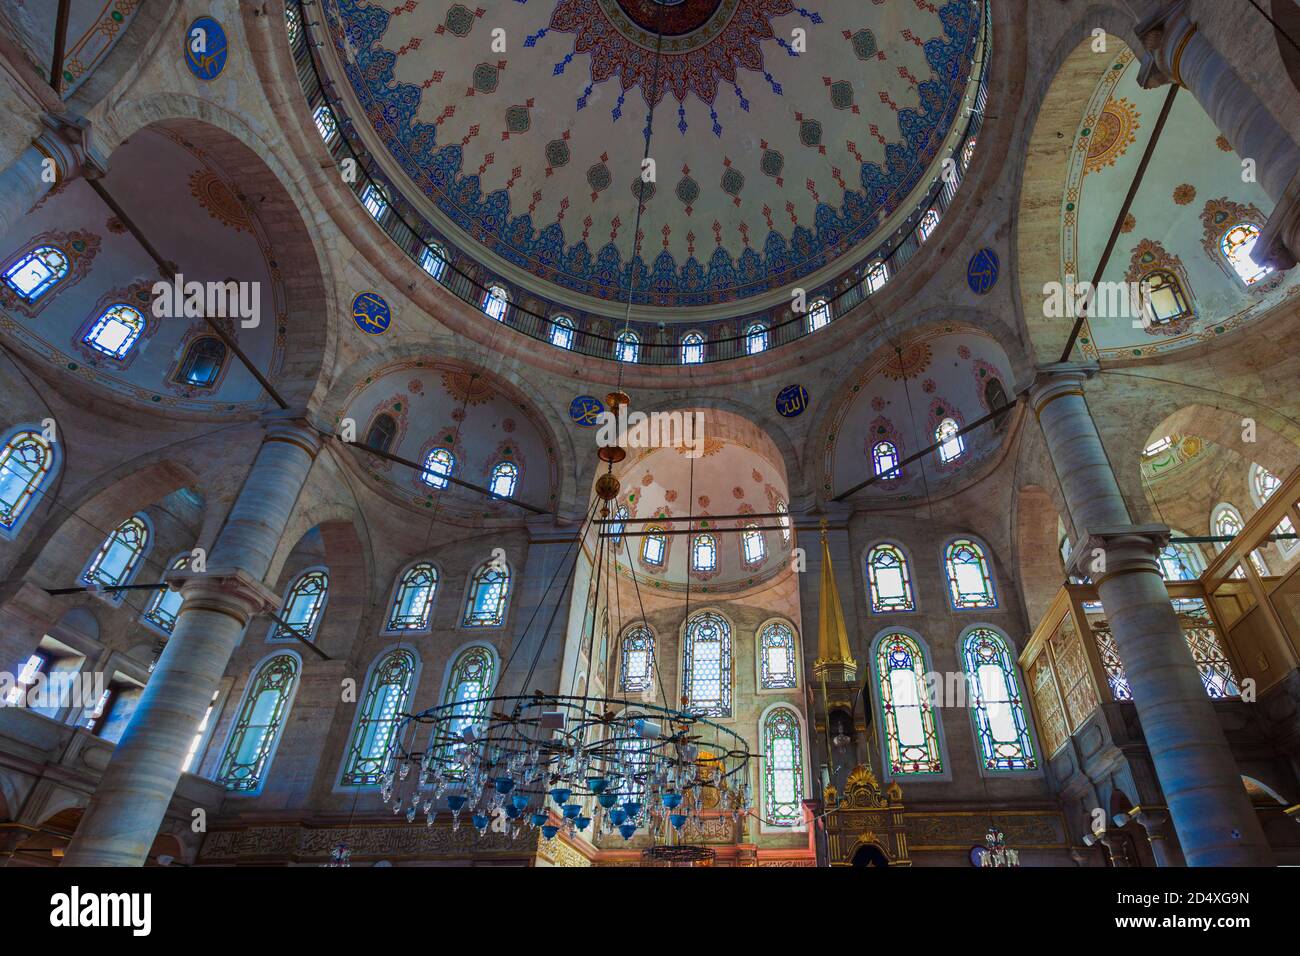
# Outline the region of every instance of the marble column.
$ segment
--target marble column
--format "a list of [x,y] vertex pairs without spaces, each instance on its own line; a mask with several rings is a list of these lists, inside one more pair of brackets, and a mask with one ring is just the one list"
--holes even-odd
[[1240,774],[1172,608],[1158,559],[1159,549],[1167,539],[1169,529],[1158,526],[1133,526],[1084,396],[1084,382],[1096,371],[1096,364],[1061,364],[1040,369],[1030,396],[1080,540],[1075,550],[1076,569],[1095,582],[1124,665],[1156,774],[1189,865],[1272,865],[1272,854],[1241,781]]
[[1158,867],[1180,867],[1187,865],[1170,823],[1170,818],[1167,808],[1159,807],[1136,807],[1129,813],[1145,830]]
[[[44,119],[44,128],[40,135],[0,173],[0,235],[4,235],[52,189],[84,173],[101,174],[106,171],[106,164],[95,152],[90,142],[88,124],[83,120],[71,120],[62,116],[47,115]],[[51,162],[52,179],[47,170],[47,160]]]
[[321,442],[316,431],[285,413],[273,413],[264,442],[241,491],[209,555],[205,572],[179,572],[184,599],[172,634],[143,693],[137,711],[118,745],[63,861],[72,866],[141,865],[145,860],[172,798],[191,739],[246,628],[255,613],[278,605],[278,597],[262,582]]
[[1188,0],[1177,0],[1135,26],[1146,52],[1138,79],[1146,89],[1176,82],[1193,95],[1241,158],[1254,160],[1259,185],[1277,203],[1252,256],[1257,261],[1283,270],[1294,267],[1300,252],[1300,147],[1189,17]]

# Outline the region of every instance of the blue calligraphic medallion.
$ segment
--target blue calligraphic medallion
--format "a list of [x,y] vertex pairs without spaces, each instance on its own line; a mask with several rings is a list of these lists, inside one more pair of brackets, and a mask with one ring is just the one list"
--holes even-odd
[[999,260],[995,252],[990,248],[986,247],[977,251],[968,262],[967,277],[968,285],[973,292],[983,295],[991,291],[998,281],[999,273]]
[[809,402],[809,393],[805,387],[796,384],[785,387],[777,394],[775,402],[777,412],[785,417],[792,418],[802,414]]
[[228,58],[228,41],[224,29],[218,21],[208,16],[202,16],[193,21],[183,38],[185,63],[192,74],[199,79],[205,81],[215,80],[224,69]]
[[387,331],[392,321],[391,311],[387,302],[375,292],[362,292],[355,297],[352,304],[354,322],[361,331],[370,334],[381,334]]
[[570,417],[572,421],[582,427],[596,427],[599,423],[598,417],[604,410],[604,404],[595,397],[587,395],[579,395],[572,400],[569,411]]

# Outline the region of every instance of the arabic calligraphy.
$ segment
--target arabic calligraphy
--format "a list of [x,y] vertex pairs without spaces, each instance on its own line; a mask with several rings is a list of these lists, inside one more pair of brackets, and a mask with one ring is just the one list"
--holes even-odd
[[193,21],[186,33],[184,41],[184,60],[190,72],[200,80],[209,81],[216,79],[224,69],[228,58],[228,43],[226,33],[220,23],[211,17],[203,16]]
[[388,330],[392,319],[390,307],[386,301],[375,292],[362,292],[355,297],[352,304],[354,322],[361,331],[371,334],[381,334]]
[[784,417],[796,417],[804,411],[809,402],[809,393],[805,387],[796,384],[785,387],[777,394],[775,402],[776,410]]
[[995,252],[990,248],[984,248],[977,251],[968,262],[967,277],[968,285],[973,292],[981,295],[986,294],[995,286],[999,276],[999,260]]
[[572,421],[582,427],[596,427],[599,423],[599,416],[604,410],[604,405],[599,399],[588,395],[579,395],[572,400],[569,411],[570,417]]

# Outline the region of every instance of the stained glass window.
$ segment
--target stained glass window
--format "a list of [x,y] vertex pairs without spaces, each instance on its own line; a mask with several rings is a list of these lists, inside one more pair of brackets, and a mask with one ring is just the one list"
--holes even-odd
[[387,631],[429,630],[431,611],[438,583],[438,575],[433,565],[426,561],[411,566],[402,573],[396,588],[386,627]]
[[939,443],[938,454],[941,462],[946,464],[954,461],[964,454],[965,448],[963,436],[959,434],[960,429],[956,421],[951,418],[944,418],[936,427],[934,435],[935,441]]
[[754,524],[750,524],[742,534],[742,544],[745,563],[751,565],[758,565],[766,559],[766,550],[764,534]]
[[140,311],[129,305],[119,302],[106,308],[83,338],[85,343],[100,352],[119,360],[125,357],[137,341],[144,330],[146,325],[144,317]]
[[608,532],[614,536],[610,539],[612,544],[615,548],[621,543],[627,520],[629,519],[630,514],[626,506],[619,506],[614,516],[615,523],[608,526]]
[[493,285],[486,291],[482,305],[483,311],[490,317],[500,322],[504,322],[509,302],[508,294],[504,288],[498,285]]
[[[1262,506],[1273,494],[1282,483],[1280,479],[1258,464],[1253,463],[1250,472],[1252,494],[1257,506]],[[1295,535],[1295,526],[1289,516],[1283,516],[1275,530],[1275,534]],[[1275,542],[1284,555],[1290,555],[1300,544],[1296,539],[1281,538]]]
[[443,448],[435,448],[427,454],[420,477],[423,482],[439,489],[445,489],[449,483],[448,479],[452,474],[455,468],[455,457],[449,449]]
[[694,570],[704,572],[716,570],[717,556],[716,542],[712,534],[702,533],[695,537],[692,552],[692,565]]
[[[1243,529],[1244,523],[1240,514],[1232,505],[1224,503],[1214,508],[1212,524],[1213,535],[1219,536],[1236,537]],[[1259,576],[1268,576],[1270,572],[1262,558],[1257,551],[1251,551],[1249,558]],[[1232,572],[1232,578],[1245,578],[1245,571],[1238,565]],[[1221,552],[1226,548],[1228,542],[1215,542],[1215,548]]]
[[518,467],[510,462],[499,462],[492,470],[488,489],[495,495],[505,498],[513,497],[519,473]]
[[[1171,542],[1160,551],[1159,558],[1163,578],[1168,581],[1196,580],[1205,566],[1201,552],[1193,545],[1183,542]],[[1174,536],[1183,536],[1181,532],[1174,532]]]
[[978,544],[968,539],[960,539],[951,543],[946,550],[945,560],[951,603],[955,609],[987,608],[997,607],[995,592],[984,553]]
[[[93,586],[110,587],[129,583],[138,569],[151,544],[151,529],[144,515],[138,514],[127,519],[109,534],[81,576],[82,583]],[[119,602],[125,597],[125,591],[111,591],[107,595],[112,601]]]
[[454,763],[459,752],[465,745],[460,741],[466,729],[478,724],[487,713],[487,704],[483,701],[494,692],[496,659],[490,649],[482,645],[474,645],[461,652],[452,665],[443,699],[443,704],[453,709],[447,723],[449,739],[445,742],[442,752],[444,760]]
[[[143,619],[167,634],[171,634],[174,628],[177,616],[183,602],[183,598],[179,590],[173,590],[164,584],[152,597],[143,615]],[[185,553],[175,558],[169,566],[169,570],[182,570],[188,566],[191,554]]]
[[1063,570],[1068,570],[1070,566],[1070,558],[1072,554],[1072,547],[1068,536],[1062,536],[1059,543],[1058,549],[1062,562]]
[[801,731],[798,716],[791,708],[781,706],[772,708],[763,719],[762,733],[763,753],[764,821],[771,826],[793,827],[802,821],[802,802],[804,798],[804,782]]
[[560,315],[553,318],[550,336],[550,340],[553,345],[566,349],[572,349],[574,342],[574,322],[566,316]]
[[463,623],[467,627],[496,627],[503,625],[510,584],[510,570],[503,562],[494,562],[490,560],[479,567],[472,578]]
[[615,351],[617,360],[629,363],[636,363],[639,359],[639,338],[636,333],[626,329],[617,336]]
[[663,566],[666,548],[666,539],[660,528],[650,527],[643,540],[642,553],[642,560],[646,563],[656,566]]
[[217,783],[234,792],[254,794],[259,792],[269,770],[270,759],[281,732],[291,704],[301,665],[297,657],[291,654],[280,654],[267,660],[250,681],[215,778]]
[[908,774],[938,774],[943,770],[933,709],[925,683],[926,666],[921,648],[912,637],[903,633],[892,633],[881,639],[876,656],[876,674],[891,773],[895,775]]
[[173,379],[181,384],[197,388],[209,388],[216,384],[225,361],[227,352],[226,346],[220,339],[213,336],[201,336],[191,341]]
[[372,786],[378,783],[386,761],[388,750],[410,697],[417,667],[415,655],[409,649],[399,648],[388,653],[373,666],[366,690],[348,746],[341,781],[343,785]]
[[3,278],[6,284],[25,302],[34,302],[51,289],[69,273],[69,262],[67,256],[60,250],[52,246],[41,246],[24,255],[5,271]]
[[876,475],[895,477],[899,475],[898,468],[899,460],[896,446],[891,441],[880,441],[875,443],[872,450],[873,468]]
[[692,332],[683,337],[681,345],[681,360],[683,364],[695,364],[703,362],[704,356],[704,338],[698,333]]
[[746,353],[752,355],[765,351],[768,347],[769,335],[767,328],[761,323],[753,323],[745,330],[745,347]]
[[1251,256],[1261,233],[1260,229],[1252,224],[1243,222],[1232,226],[1223,236],[1220,243],[1221,251],[1236,274],[1245,285],[1252,285],[1272,272],[1272,267],[1257,264]]
[[374,219],[379,220],[387,210],[389,205],[388,197],[382,187],[372,183],[368,183],[363,190],[361,199],[364,206]]
[[0,532],[11,538],[17,531],[35,497],[55,467],[55,449],[39,430],[21,429],[10,434],[0,453]]
[[701,612],[691,618],[687,626],[683,650],[683,696],[688,698],[688,710],[696,715],[719,717],[731,717],[732,677],[731,633],[729,625],[721,616],[713,612]]
[[924,213],[917,228],[918,239],[923,243],[927,241],[939,223],[940,219],[940,215],[935,209],[931,208]]
[[445,249],[436,243],[426,246],[421,255],[420,264],[423,269],[435,279],[441,281],[446,273],[448,266],[448,260]]
[[291,45],[296,45],[301,33],[301,20],[299,8],[293,3],[286,3],[285,12],[286,27],[289,41]]
[[772,622],[763,628],[759,635],[760,681],[762,689],[790,689],[797,687],[797,657],[794,634],[789,626],[780,622]]
[[1144,276],[1141,282],[1143,317],[1149,324],[1164,325],[1192,314],[1186,295],[1178,278],[1167,270],[1156,270]]
[[271,639],[294,639],[300,637],[308,641],[314,641],[328,595],[328,573],[323,569],[312,569],[302,573],[288,589],[279,617],[285,623],[273,622]]
[[651,687],[654,677],[654,658],[655,638],[649,628],[639,624],[627,632],[623,639],[622,648],[621,688],[624,692],[633,693],[643,692]]
[[889,278],[889,269],[887,263],[880,261],[873,264],[868,264],[866,274],[866,280],[868,291],[873,293],[884,287]]
[[872,612],[885,613],[916,610],[907,560],[903,553],[893,544],[880,544],[871,549],[867,558],[867,570]]
[[1216,699],[1236,696],[1241,693],[1232,665],[1221,643],[1217,629],[1203,601],[1198,598],[1172,602],[1184,635],[1208,695]]
[[321,104],[314,112],[314,120],[316,127],[324,142],[329,146],[337,133],[337,123],[334,113],[327,104]]
[[962,152],[962,166],[963,170],[968,168],[977,144],[977,137],[971,137],[964,146]]
[[827,325],[831,319],[831,311],[829,303],[824,299],[818,298],[808,305],[808,317],[809,331],[815,331]]
[[778,522],[781,527],[781,531],[783,542],[789,544],[792,535],[790,520],[788,516],[788,507],[785,501],[778,499],[775,510],[779,513]]
[[1006,641],[996,632],[987,628],[977,628],[967,635],[963,644],[964,661],[969,683],[968,689],[973,696],[972,712],[984,768],[988,770],[1032,770],[1037,766],[1012,655]]
[[386,413],[379,413],[373,420],[367,432],[365,443],[368,448],[383,452],[389,452],[397,435],[398,427],[396,420],[390,415]]

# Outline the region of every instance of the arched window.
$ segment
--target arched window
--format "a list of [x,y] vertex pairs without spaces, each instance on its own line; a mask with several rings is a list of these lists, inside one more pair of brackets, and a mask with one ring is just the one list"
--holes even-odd
[[1072,553],[1072,547],[1068,535],[1062,535],[1058,547],[1058,551],[1060,555],[1063,570],[1068,570],[1070,567],[1070,560]]
[[1220,242],[1220,250],[1238,278],[1247,286],[1254,284],[1268,275],[1273,271],[1272,267],[1259,265],[1250,257],[1262,232],[1258,227],[1250,223],[1242,222],[1233,226],[1225,232]]
[[752,566],[760,564],[766,559],[766,550],[764,534],[755,524],[748,524],[742,535],[742,544],[745,563]]
[[135,344],[146,327],[144,316],[135,308],[124,303],[118,303],[107,307],[83,337],[83,342],[98,351],[115,359],[123,359]]
[[778,706],[768,711],[762,722],[764,824],[770,826],[791,827],[801,823],[804,794],[804,781],[801,730],[797,714],[790,707]]
[[757,322],[748,326],[745,331],[745,353],[752,355],[765,351],[768,347],[769,335],[767,328],[763,323]]
[[445,250],[440,244],[432,243],[425,247],[421,255],[420,264],[422,268],[436,280],[442,280],[448,269],[448,258]]
[[778,523],[781,527],[781,533],[783,542],[787,544],[790,542],[792,534],[790,520],[788,516],[788,506],[784,500],[778,499],[776,503],[776,510],[779,514]]
[[889,279],[889,268],[887,263],[883,261],[878,261],[868,264],[866,271],[866,282],[869,294],[876,292],[884,286]]
[[388,750],[411,695],[417,670],[417,659],[411,650],[399,648],[385,654],[372,666],[365,692],[345,755],[341,783],[346,786],[372,786],[378,783],[387,760]]
[[990,608],[997,607],[995,592],[984,553],[978,544],[968,539],[958,539],[946,548],[945,563],[952,606],[956,609]]
[[687,625],[683,647],[682,691],[688,702],[687,709],[693,714],[716,717],[730,717],[732,694],[732,662],[730,626],[719,614],[706,611],[694,615]]
[[696,534],[692,550],[692,566],[695,571],[706,572],[715,570],[717,565],[717,557],[716,540],[710,533]]
[[389,452],[397,435],[398,427],[397,423],[393,416],[385,412],[381,412],[374,418],[366,435],[365,445],[374,450],[382,452]]
[[551,344],[564,349],[572,349],[574,344],[574,325],[573,320],[566,316],[561,315],[553,318],[550,333]]
[[689,332],[681,339],[681,364],[693,364],[702,363],[704,358],[704,339],[698,332]]
[[396,587],[386,629],[391,632],[402,631],[425,631],[429,629],[432,606],[438,583],[438,574],[433,565],[426,561],[412,565],[403,572]]
[[383,187],[373,183],[367,183],[361,197],[363,205],[375,220],[380,220],[389,207],[389,202],[387,194]]
[[1146,323],[1153,325],[1163,325],[1191,316],[1191,309],[1184,290],[1177,276],[1166,270],[1155,270],[1143,276],[1140,285],[1142,300],[1142,314]]
[[925,683],[926,666],[922,650],[916,641],[908,634],[897,632],[886,635],[879,643],[876,658],[876,675],[891,774],[937,774],[943,771],[934,714]]
[[797,687],[797,657],[794,634],[789,626],[781,622],[772,622],[765,626],[759,634],[760,689],[792,689]]
[[478,724],[487,713],[487,703],[483,700],[492,694],[495,686],[496,657],[485,645],[474,645],[461,652],[450,668],[443,698],[443,705],[452,709],[451,719],[447,724],[449,738],[442,751],[445,775],[457,761],[457,756],[465,744],[459,741],[465,730]]
[[607,527],[608,533],[613,536],[610,538],[612,546],[616,547],[621,543],[627,520],[629,519],[630,514],[626,506],[620,505],[614,516],[614,523]]
[[449,485],[448,478],[453,474],[456,462],[454,456],[450,450],[445,448],[434,448],[426,456],[420,477],[423,482],[435,488],[444,489]]
[[965,451],[964,438],[959,434],[960,428],[953,418],[944,418],[936,428],[934,433],[935,441],[939,443],[938,454],[941,462],[945,464],[953,462],[962,456]]
[[[139,568],[151,544],[151,530],[147,519],[141,513],[127,519],[110,533],[82,573],[81,581],[89,586],[112,587],[129,583]],[[125,595],[126,591],[110,591],[106,596],[114,602],[121,602]]]
[[872,459],[874,474],[883,476],[898,477],[902,474],[898,471],[899,460],[896,446],[891,441],[877,441],[872,448]]
[[501,285],[493,285],[487,289],[482,304],[482,310],[490,317],[499,322],[504,322],[509,302],[509,295]]
[[6,270],[3,277],[5,282],[20,298],[29,303],[35,301],[48,292],[69,273],[69,258],[58,248],[51,246],[40,246],[25,254]]
[[[1167,581],[1196,580],[1205,567],[1205,562],[1198,548],[1186,542],[1170,542],[1160,551],[1159,558],[1163,578]],[[1173,537],[1185,537],[1181,532],[1173,531]]]
[[643,625],[637,625],[625,634],[622,644],[620,684],[622,691],[629,693],[638,693],[648,690],[652,685],[654,677],[654,658],[655,638],[649,628]]
[[194,339],[189,345],[173,377],[177,383],[196,388],[209,388],[216,384],[226,359],[227,351],[226,345],[216,336],[201,336]]
[[313,116],[316,127],[323,140],[327,145],[331,144],[337,132],[337,122],[334,113],[327,104],[321,104],[314,112]]
[[255,794],[259,792],[269,771],[270,763],[295,693],[301,664],[296,655],[284,653],[268,658],[250,680],[217,771],[215,782],[233,792]]
[[[1212,511],[1212,533],[1217,536],[1235,537],[1240,534],[1244,526],[1244,522],[1239,511],[1230,504],[1221,503]],[[1251,551],[1249,557],[1255,569],[1260,576],[1269,576],[1270,573],[1264,561],[1257,551]],[[1233,569],[1231,576],[1235,578],[1245,578],[1245,571],[1239,566]],[[1222,552],[1226,547],[1228,542],[1215,542],[1216,551]]]
[[504,623],[510,584],[510,572],[506,563],[490,560],[479,567],[472,577],[463,622],[464,627],[498,627]]
[[286,4],[285,11],[286,29],[291,46],[295,46],[301,34],[301,18],[299,8],[293,4]]
[[[1250,483],[1251,493],[1257,507],[1262,507],[1282,483],[1280,479],[1264,468],[1256,463],[1252,463],[1250,471]],[[1293,538],[1289,539],[1283,538],[1275,542],[1282,554],[1287,557],[1300,546],[1300,542]],[[1295,527],[1289,516],[1283,516],[1275,529],[1275,533],[1290,535],[1295,534]]]
[[279,617],[285,623],[273,622],[270,639],[292,639],[301,638],[308,641],[314,641],[328,596],[328,572],[322,568],[314,568],[301,573],[287,590]]
[[824,298],[817,298],[808,305],[808,327],[810,332],[815,331],[827,325],[832,317],[830,305]]
[[976,628],[967,635],[963,643],[963,656],[973,698],[972,713],[984,768],[993,771],[1034,770],[1037,765],[1011,651],[1002,636],[989,628]]
[[932,235],[940,220],[940,216],[937,210],[931,208],[926,211],[921,218],[917,228],[917,234],[920,242],[924,243]]
[[656,566],[662,566],[664,561],[666,549],[666,539],[661,529],[657,527],[647,528],[647,532],[643,540],[642,553],[642,559],[645,563]]
[[916,610],[907,560],[902,551],[892,544],[880,544],[871,549],[867,558],[867,572],[872,612],[885,613]]
[[962,152],[962,167],[964,171],[968,168],[976,147],[977,137],[971,137],[964,146]]
[[511,462],[503,461],[495,465],[492,470],[488,489],[495,495],[505,498],[513,497],[519,473],[518,467]]
[[11,433],[0,451],[0,537],[13,538],[23,523],[35,498],[49,477],[54,473],[57,462],[55,448],[42,432],[34,429],[21,428]]
[[639,338],[635,332],[626,330],[619,334],[616,340],[615,355],[618,361],[630,363],[636,363],[639,359]]
[[[183,598],[179,590],[173,590],[164,583],[153,596],[142,616],[144,620],[166,634],[171,634],[174,628],[177,616],[183,602]],[[168,570],[183,570],[188,566],[191,555],[186,552],[173,559]]]

